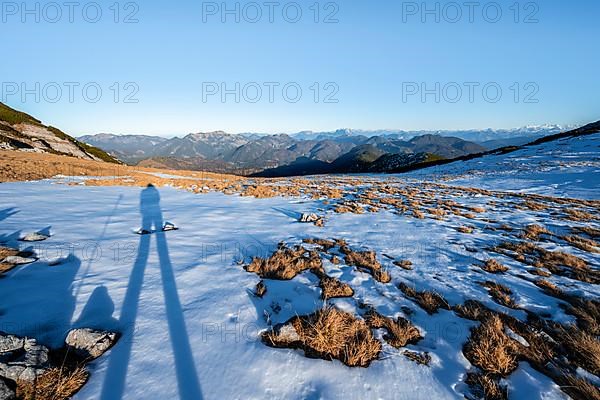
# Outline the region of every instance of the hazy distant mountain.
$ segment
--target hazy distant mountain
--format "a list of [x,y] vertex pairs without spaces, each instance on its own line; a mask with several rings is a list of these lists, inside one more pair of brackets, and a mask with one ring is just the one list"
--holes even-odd
[[[271,174],[313,171],[347,172],[364,171],[381,156],[397,155],[381,159],[385,165],[402,165],[428,158],[450,159],[487,150],[494,143],[482,139],[503,136],[497,143],[500,147],[511,141],[523,140],[523,136],[514,136],[518,132],[532,135],[555,130],[557,127],[531,128],[515,130],[495,131],[452,131],[456,136],[429,133],[414,135],[418,132],[386,131],[362,131],[343,129],[332,132],[302,132],[291,135],[286,134],[266,135],[258,133],[228,134],[222,131],[190,134],[184,137],[167,138],[138,135],[128,135],[122,136],[105,134],[85,136],[80,140],[103,149],[129,163],[136,163],[164,165],[174,168],[199,169],[221,172],[251,173],[266,170]],[[480,138],[485,145],[462,139],[460,135]]]

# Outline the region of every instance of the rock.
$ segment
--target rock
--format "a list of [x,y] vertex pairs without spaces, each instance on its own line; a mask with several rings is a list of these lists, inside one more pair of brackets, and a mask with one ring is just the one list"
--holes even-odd
[[300,341],[301,339],[296,330],[292,324],[287,324],[282,326],[281,326],[278,332],[278,338],[283,340],[287,342],[293,342]]
[[301,219],[300,217],[300,222],[307,223],[313,223],[319,220],[320,218],[319,216],[313,213],[309,214],[302,214]]
[[4,259],[3,262],[4,263],[15,265],[20,265],[29,264],[34,262],[38,260],[32,258],[28,258],[17,256],[9,256]]
[[174,224],[170,222],[165,222],[162,228],[163,231],[169,231],[178,230],[179,228]]
[[37,242],[46,240],[50,237],[48,236],[38,232],[34,233],[30,233],[26,235],[22,238],[20,239],[21,241],[30,242]]
[[27,367],[46,367],[48,363],[49,359],[49,350],[44,346],[36,344],[38,343],[33,339],[25,339],[24,349],[26,352],[23,362]]
[[70,331],[67,336],[65,343],[79,355],[85,358],[91,357],[94,358],[98,358],[114,345],[118,337],[116,333],[97,331],[85,328],[87,329],[75,329]]
[[16,336],[12,335],[5,335],[0,332],[0,354],[10,352],[14,352],[23,349],[25,340]]
[[16,394],[15,392],[4,379],[0,378],[0,400],[16,400]]

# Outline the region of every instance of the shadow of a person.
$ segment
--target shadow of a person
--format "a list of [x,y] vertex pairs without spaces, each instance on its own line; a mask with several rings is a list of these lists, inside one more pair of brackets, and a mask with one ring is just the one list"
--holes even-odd
[[[180,399],[189,400],[202,400],[201,387],[192,353],[182,308],[170,259],[166,235],[162,230],[163,223],[159,192],[151,183],[142,192],[140,198],[140,209],[142,216],[142,225],[141,232],[156,232],[157,245],[170,339],[174,357],[176,374]],[[124,330],[122,339],[123,343],[111,356],[100,399],[105,400],[121,399],[123,396],[127,372],[133,341],[133,337],[143,279],[149,254],[151,234],[141,234],[137,256],[131,273],[119,320],[119,324]]]

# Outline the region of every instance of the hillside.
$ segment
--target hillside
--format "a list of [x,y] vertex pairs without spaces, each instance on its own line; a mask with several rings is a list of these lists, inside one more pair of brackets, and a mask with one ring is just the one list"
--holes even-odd
[[29,115],[11,108],[0,102],[0,149],[37,152],[64,155],[85,159],[103,161],[114,163],[120,162],[105,152],[105,151],[85,143],[81,142],[58,129],[54,127],[45,125],[40,121]]

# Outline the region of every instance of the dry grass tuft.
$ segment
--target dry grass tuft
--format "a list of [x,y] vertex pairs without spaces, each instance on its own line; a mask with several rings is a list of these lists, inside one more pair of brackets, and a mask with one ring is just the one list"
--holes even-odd
[[487,281],[480,284],[487,288],[491,296],[497,303],[510,308],[514,309],[518,309],[520,308],[516,303],[512,297],[512,290],[504,285],[494,282],[490,281]]
[[505,266],[497,261],[493,259],[489,259],[480,267],[485,271],[491,273],[502,273],[508,271],[509,268]]
[[324,251],[327,252],[336,246],[336,242],[332,240],[322,239],[314,239],[310,238],[308,239],[304,239],[303,242],[309,244],[314,244],[318,245],[323,248]]
[[566,349],[568,357],[579,366],[597,376],[600,376],[600,341],[595,337],[573,326],[568,327],[559,329],[558,336],[561,342]]
[[396,348],[400,348],[405,346],[408,344],[415,344],[422,339],[422,337],[419,331],[411,322],[406,319],[399,317],[395,320],[391,318],[383,316],[375,311],[371,310],[365,315],[365,319],[368,326],[375,329],[386,329],[387,333],[384,337],[387,343]]
[[540,279],[535,282],[536,286],[540,288],[546,293],[554,297],[560,297],[562,296],[562,292],[556,285],[549,281],[544,279]]
[[79,391],[87,381],[89,374],[84,367],[79,366],[73,369],[52,368],[38,378],[36,382],[32,384],[30,383],[18,382],[17,387],[17,395],[19,399],[26,400],[64,400],[69,399]]
[[578,299],[570,299],[570,305],[565,307],[566,312],[576,317],[578,327],[582,330],[590,335],[596,336],[600,336],[600,301],[594,300],[585,300],[576,298]]
[[600,239],[600,229],[593,228],[588,226],[583,226],[585,227],[577,227],[571,228],[571,231],[576,234],[582,233],[587,235],[594,239]]
[[323,271],[314,271],[318,276],[320,281],[319,286],[322,290],[322,298],[325,300],[335,298],[352,297],[354,294],[354,290],[347,284],[343,282],[336,278],[328,276]]
[[576,235],[569,235],[562,238],[573,246],[581,250],[593,253],[600,253],[600,246],[595,240],[589,239]]
[[571,208],[568,208],[565,210],[567,214],[566,219],[568,219],[574,221],[591,221],[595,219],[594,215],[591,214],[586,212]]
[[347,265],[355,266],[360,270],[364,271],[372,275],[375,280],[382,283],[388,283],[391,281],[391,277],[388,272],[383,269],[381,264],[377,260],[376,253],[373,251],[368,251],[358,252],[353,250],[347,246],[345,245],[340,247],[340,251],[345,255],[345,261]]
[[440,294],[433,292],[429,291],[425,291],[419,292],[404,283],[399,284],[399,289],[407,296],[411,298],[417,302],[417,304],[431,315],[432,314],[437,313],[440,308],[447,310],[450,310],[450,307],[446,300]]
[[431,357],[429,353],[427,352],[420,353],[406,350],[407,351],[404,351],[403,355],[413,361],[421,365],[423,365],[428,366],[429,365],[431,361]]
[[472,330],[470,337],[463,350],[465,357],[474,365],[478,367],[487,373],[497,376],[507,376],[515,370],[518,366],[516,354],[516,348],[513,341],[504,333],[504,326],[501,320],[496,314],[486,319],[477,327]]
[[298,348],[304,350],[306,356],[312,358],[319,358],[327,360],[338,359],[346,365],[352,367],[368,367],[372,361],[378,358],[382,347],[381,343],[373,337],[372,332],[364,321],[350,314],[331,307],[326,307],[311,315],[293,318],[285,324],[263,334],[262,339],[267,345],[280,348]]
[[397,266],[406,270],[411,270],[414,268],[412,267],[413,263],[411,261],[407,260],[401,260],[399,261],[394,261],[393,264]]
[[244,268],[249,272],[256,273],[262,278],[280,280],[291,280],[300,273],[309,269],[322,269],[322,262],[317,252],[307,250],[301,246],[297,246],[293,249],[283,246],[278,250],[268,259],[258,258],[254,258],[251,264]]
[[497,379],[486,374],[474,373],[469,373],[467,376],[466,383],[470,386],[473,393],[478,398],[486,400],[508,400],[507,388],[499,384]]
[[453,309],[460,317],[471,320],[476,321],[481,321],[491,315],[492,311],[480,302],[475,300],[468,300],[462,305],[456,305]]
[[565,373],[556,379],[562,390],[575,400],[600,400],[600,389],[590,381],[576,376],[576,375],[569,373]]
[[470,226],[461,226],[457,228],[457,231],[462,232],[460,233],[470,234],[474,232],[474,227]]
[[533,224],[527,226],[521,236],[521,237],[532,240],[537,240],[541,234],[550,234],[550,233],[545,227],[538,225]]

